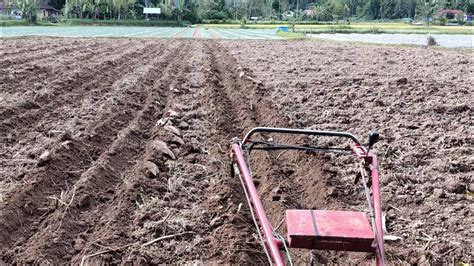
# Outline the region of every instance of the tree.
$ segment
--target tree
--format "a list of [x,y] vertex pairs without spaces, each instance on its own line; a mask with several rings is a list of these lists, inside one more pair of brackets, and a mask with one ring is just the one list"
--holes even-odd
[[[29,9],[35,8],[35,1],[49,1],[50,5],[58,9],[63,8],[64,14],[80,18],[114,18],[121,19],[125,16],[134,17],[143,17],[140,10],[144,7],[160,7],[162,12],[160,16],[166,19],[174,19],[179,23],[186,20],[196,23],[202,18],[207,19],[223,20],[229,18],[240,20],[255,16],[265,19],[270,19],[276,16],[281,18],[281,14],[288,11],[295,16],[292,18],[301,20],[312,19],[326,21],[356,17],[370,19],[389,19],[412,18],[418,17],[423,18],[431,17],[439,10],[445,8],[458,9],[468,14],[474,14],[474,0],[11,0],[15,2],[26,18],[33,19],[36,13]],[[312,9],[312,16],[305,16],[306,12],[300,12],[308,8]]]
[[178,0],[177,6],[173,11],[173,15],[176,19],[178,23],[178,25],[181,25],[183,16],[184,14],[184,8],[185,0]]
[[[232,2],[230,6],[229,5],[228,10],[234,20],[245,20],[247,19],[248,3],[246,0],[232,0]],[[202,8],[201,5],[200,8]]]
[[158,6],[161,10],[162,16],[168,19],[170,19],[172,16],[173,15],[171,7],[169,3],[169,1],[165,1],[165,3],[162,3],[158,4]]
[[68,0],[65,5],[64,10],[66,17],[68,17],[69,13],[77,14],[77,16],[81,19],[83,18],[84,10],[84,0]]
[[48,4],[57,9],[60,10],[64,7],[65,3],[65,0],[50,0],[48,3]]
[[207,19],[216,20],[221,20],[226,19],[229,17],[230,13],[228,9],[226,8],[225,1],[223,0],[210,0],[210,1],[206,3],[204,15],[203,17]]
[[184,14],[183,16],[185,20],[189,21],[194,24],[197,23],[199,23],[201,20],[200,15],[198,11],[199,8],[197,4],[191,3],[184,10]]
[[395,18],[394,16],[394,12],[395,4],[393,0],[381,0],[380,9],[380,18],[383,19],[391,19]]
[[368,0],[363,10],[364,16],[368,19],[378,19],[379,17],[381,5],[380,0]]
[[276,12],[275,13],[279,15],[280,13],[280,2],[278,0],[274,0],[276,1],[273,1],[272,5],[272,9]]
[[332,16],[326,6],[322,5],[318,5],[320,6],[316,6],[313,10],[314,14],[314,18],[319,21],[330,21],[332,18]]
[[417,6],[418,16],[424,19],[431,19],[436,10],[438,10],[443,7],[443,3],[436,0],[419,0],[419,2]]
[[350,8],[345,4],[343,0],[335,0],[331,1],[327,1],[325,4],[327,10],[331,15],[334,20],[338,19],[342,19],[346,17],[348,14],[350,10]]
[[117,12],[118,14],[117,19],[120,20],[121,18],[121,11],[124,9],[128,8],[128,7],[136,2],[136,0],[112,0],[112,3],[114,8]]
[[464,10],[467,14],[472,14],[470,15],[474,14],[474,2],[468,2],[466,3],[465,4],[463,8]]
[[36,5],[35,0],[17,0],[16,5],[17,7],[20,11],[23,17],[25,17],[30,20],[34,22],[36,22]]

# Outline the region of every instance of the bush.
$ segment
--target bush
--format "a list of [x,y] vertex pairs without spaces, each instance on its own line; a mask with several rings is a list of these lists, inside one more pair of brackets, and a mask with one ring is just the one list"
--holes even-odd
[[335,26],[336,30],[353,29],[352,28],[352,27],[348,25],[339,25],[341,24]]
[[371,33],[378,34],[382,33],[380,29],[378,27],[374,26],[373,26],[370,31]]
[[202,19],[201,18],[196,7],[197,6],[192,5],[188,8],[190,9],[184,9],[184,20],[188,20],[189,21],[193,24],[200,23]]
[[37,16],[36,12],[34,13],[30,16],[30,21],[34,23],[38,22],[37,21]]
[[0,20],[0,27],[17,26],[26,26],[35,25],[29,20],[23,19],[21,20]]
[[[227,19],[223,20],[211,19],[206,19],[208,18],[201,20],[201,23],[206,24],[240,24],[242,20],[233,20]],[[260,20],[262,21],[257,21],[256,24],[263,25],[273,25],[288,24],[288,21],[276,20],[272,21],[266,20]],[[295,21],[296,24],[301,25],[327,25],[331,23],[311,20],[312,21]]]
[[430,36],[427,37],[427,45],[430,46],[436,46],[438,45],[435,39],[435,38],[430,35]]
[[[165,20],[147,20],[149,21],[143,20],[105,20],[83,19],[65,19],[61,21],[66,25],[71,26],[93,25],[102,26],[154,26],[171,27],[178,26],[177,21]],[[184,21],[183,24],[189,24],[189,21]]]
[[214,20],[224,20],[228,18],[227,14],[225,12],[217,10],[210,10],[206,15],[207,19]]
[[246,23],[247,23],[246,18],[244,18],[241,20],[240,27],[240,28],[244,29],[247,28]]
[[446,18],[442,17],[439,19],[439,22],[441,26],[445,26],[446,24],[446,20],[447,22]]

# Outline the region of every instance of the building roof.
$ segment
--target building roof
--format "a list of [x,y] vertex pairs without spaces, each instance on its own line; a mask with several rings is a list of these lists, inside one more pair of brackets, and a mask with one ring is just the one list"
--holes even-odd
[[47,10],[60,11],[58,10],[52,6],[50,5],[45,1],[42,1],[38,3],[37,6],[38,9],[43,9]]
[[464,13],[461,10],[447,9],[443,9],[438,12],[444,14],[449,13],[455,14]]

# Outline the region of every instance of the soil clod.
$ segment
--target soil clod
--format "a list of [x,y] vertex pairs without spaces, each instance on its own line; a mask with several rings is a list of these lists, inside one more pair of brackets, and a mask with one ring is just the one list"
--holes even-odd
[[46,150],[39,156],[37,165],[41,167],[47,164],[51,161],[51,152],[48,150]]

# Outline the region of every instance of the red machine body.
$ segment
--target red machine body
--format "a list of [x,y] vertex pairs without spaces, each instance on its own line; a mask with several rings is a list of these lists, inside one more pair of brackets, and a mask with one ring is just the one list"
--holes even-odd
[[289,247],[292,248],[299,248],[325,250],[354,251],[363,252],[374,252],[375,248],[373,245],[374,239],[374,233],[366,214],[361,212],[320,210],[287,210],[285,215]]

